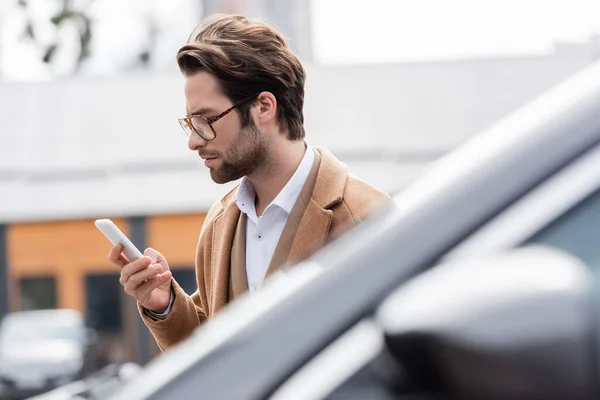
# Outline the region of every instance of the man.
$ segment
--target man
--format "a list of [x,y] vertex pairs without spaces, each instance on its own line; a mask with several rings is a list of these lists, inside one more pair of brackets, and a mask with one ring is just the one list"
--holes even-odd
[[346,167],[325,149],[314,148],[304,141],[303,109],[305,73],[301,64],[279,33],[267,25],[234,15],[215,15],[201,22],[177,56],[178,65],[185,77],[186,116],[179,121],[189,138],[188,147],[202,158],[216,184],[243,178],[241,183],[210,208],[201,230],[196,253],[196,271],[198,290],[189,297],[172,278],[166,259],[154,249],[146,249],[144,257],[130,263],[122,253],[122,246],[114,246],[109,255],[109,261],[122,268],[120,281],[126,292],[137,300],[142,317],[163,351],[184,339],[232,300],[247,291],[257,291],[265,278],[285,264],[292,264],[307,257],[326,242],[368,215],[375,206],[390,199],[386,194],[348,174]]

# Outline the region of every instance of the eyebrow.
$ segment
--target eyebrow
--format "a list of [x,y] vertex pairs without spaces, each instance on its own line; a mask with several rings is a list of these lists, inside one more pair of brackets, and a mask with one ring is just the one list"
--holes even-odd
[[216,113],[217,112],[213,109],[209,108],[202,108],[198,109],[187,115],[189,116],[196,115],[200,115],[204,116],[206,114]]

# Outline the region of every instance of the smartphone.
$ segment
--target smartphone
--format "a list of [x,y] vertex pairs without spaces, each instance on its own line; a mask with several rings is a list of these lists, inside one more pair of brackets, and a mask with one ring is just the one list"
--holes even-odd
[[143,256],[143,255],[129,239],[122,232],[110,219],[98,219],[94,223],[97,228],[104,234],[113,245],[122,244],[124,247],[123,253],[127,258],[131,262]]

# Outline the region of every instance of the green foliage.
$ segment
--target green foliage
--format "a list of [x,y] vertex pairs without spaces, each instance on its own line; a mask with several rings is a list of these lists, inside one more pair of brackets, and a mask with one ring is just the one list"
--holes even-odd
[[[62,7],[55,15],[51,17],[50,22],[58,29],[67,24],[73,24],[77,27],[78,35],[78,39],[80,46],[76,64],[74,68],[76,72],[81,65],[90,55],[90,48],[92,37],[92,22],[86,12],[87,7],[95,0],[88,0],[87,4],[81,9],[75,9],[71,0],[62,0]],[[42,59],[43,63],[51,64],[57,51],[61,44],[56,39],[46,47]],[[36,36],[33,22],[30,18],[26,24],[23,34],[23,36],[29,39],[34,40],[38,39]],[[18,5],[26,10],[29,6],[28,0],[18,0]]]
[[[79,52],[76,56],[76,61],[72,68],[72,73],[77,73],[82,64],[91,56],[91,46],[93,34],[93,22],[89,15],[88,8],[96,0],[88,0],[82,5],[80,1],[66,0],[45,0],[60,4],[59,8],[46,23],[50,23],[57,31],[66,26],[71,26],[75,28],[79,45]],[[27,18],[22,34],[23,39],[31,41],[44,51],[40,61],[50,66],[55,62],[62,44],[58,35],[42,38],[31,16],[30,8],[34,7],[34,3],[27,0],[16,0],[18,5]],[[159,31],[157,23],[154,19],[148,17],[148,43],[138,54],[132,67],[139,65],[146,67],[150,66]]]
[[46,63],[50,63],[56,51],[57,47],[57,45],[55,44],[51,44],[53,45],[48,46],[44,54],[43,58],[43,62]]
[[34,40],[35,39],[35,35],[31,21],[28,21],[25,28],[24,36],[26,37]]

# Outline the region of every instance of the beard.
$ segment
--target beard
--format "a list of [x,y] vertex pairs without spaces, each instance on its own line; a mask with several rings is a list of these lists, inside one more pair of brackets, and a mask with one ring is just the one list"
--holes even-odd
[[266,166],[268,162],[269,147],[269,143],[263,132],[251,121],[248,125],[241,130],[238,140],[227,149],[218,155],[221,162],[219,166],[210,169],[210,175],[215,183],[222,184],[236,180],[248,175]]

